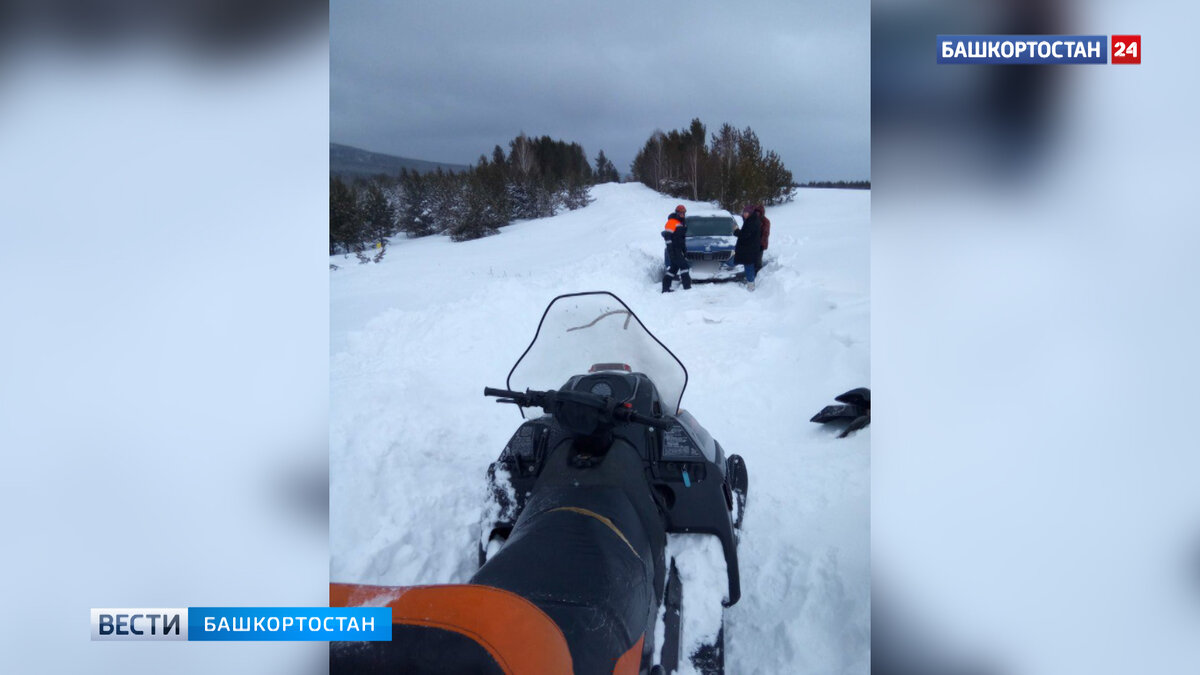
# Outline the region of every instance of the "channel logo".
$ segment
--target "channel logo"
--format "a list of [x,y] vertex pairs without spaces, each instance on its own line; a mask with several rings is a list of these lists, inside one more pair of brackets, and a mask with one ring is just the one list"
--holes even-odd
[[91,608],[91,640],[96,641],[387,641],[391,639],[392,619],[390,607],[191,607],[181,608]]
[[1076,64],[1108,64],[1110,55],[1114,64],[1141,64],[1141,35],[1112,35],[1111,44],[1108,35],[937,35],[937,63],[943,64],[1071,65]]
[[92,608],[91,612],[91,641],[188,641],[188,610],[184,608]]

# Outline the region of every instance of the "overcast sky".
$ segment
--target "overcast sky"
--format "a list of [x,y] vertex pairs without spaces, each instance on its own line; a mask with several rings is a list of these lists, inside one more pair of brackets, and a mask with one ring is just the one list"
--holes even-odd
[[331,0],[331,141],[369,150],[425,160],[469,165],[522,132],[580,143],[591,161],[602,149],[623,174],[654,129],[683,129],[698,116],[711,134],[725,122],[754,129],[765,149],[776,150],[797,180],[870,178],[869,0],[775,0],[722,2],[659,0],[587,2],[508,0]]

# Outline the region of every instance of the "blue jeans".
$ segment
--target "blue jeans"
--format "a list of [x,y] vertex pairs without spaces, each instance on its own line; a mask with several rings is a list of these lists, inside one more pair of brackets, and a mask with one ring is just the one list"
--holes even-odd
[[[744,264],[745,276],[746,281],[752,283],[755,281],[756,271],[756,266],[753,264]],[[733,269],[738,265],[734,261],[734,257],[732,257],[721,265],[722,267]]]

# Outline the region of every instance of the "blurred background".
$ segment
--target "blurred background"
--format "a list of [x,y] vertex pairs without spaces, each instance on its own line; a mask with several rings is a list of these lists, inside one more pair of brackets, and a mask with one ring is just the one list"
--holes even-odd
[[[1198,99],[1187,33],[1199,14],[1195,8],[1088,0],[1046,2],[910,0],[874,4],[872,15],[872,385],[877,400],[872,449],[873,665],[881,673],[1059,673],[1200,672],[1200,461],[1189,411],[1196,407],[1197,351],[1200,234],[1193,195],[1200,141],[1194,119]],[[1143,65],[1047,66],[937,66],[934,36],[940,33],[1142,34]]]
[[0,3],[0,322],[0,443],[5,461],[0,484],[4,539],[0,567],[8,606],[0,620],[0,636],[8,672],[324,673],[326,645],[318,643],[89,643],[89,607],[185,607],[191,605],[327,605],[327,251],[328,73],[327,4],[319,2],[245,1],[38,0]]
[[[875,671],[891,673],[1200,672],[1200,458],[1192,426],[1200,279],[1194,195],[1197,96],[1187,33],[1200,10],[1099,0],[1056,2],[906,0],[875,4],[872,21],[873,195],[873,522]],[[6,464],[0,483],[5,539],[2,573],[11,608],[0,619],[0,638],[14,670],[25,672],[324,672],[322,644],[90,644],[86,610],[101,606],[320,605],[327,601],[327,225],[328,71],[327,4],[314,2],[8,1],[0,5],[0,181],[4,242],[0,253],[0,436]],[[935,34],[970,33],[1141,33],[1142,66],[936,66]]]

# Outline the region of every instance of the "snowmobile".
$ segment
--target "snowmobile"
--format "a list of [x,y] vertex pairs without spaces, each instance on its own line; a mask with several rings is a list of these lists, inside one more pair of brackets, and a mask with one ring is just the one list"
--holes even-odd
[[332,672],[608,673],[666,675],[685,669],[712,675],[724,673],[724,625],[701,641],[685,634],[684,612],[698,611],[696,598],[714,597],[689,586],[704,575],[682,574],[667,539],[679,533],[718,543],[725,570],[718,571],[720,607],[702,608],[718,615],[741,598],[737,545],[746,503],[748,476],[744,460],[724,449],[680,404],[687,381],[687,370],[618,297],[606,292],[559,295],[546,308],[533,340],[509,372],[505,388],[484,388],[485,395],[516,406],[525,418],[487,473],[488,488],[477,553],[481,565],[465,585],[390,587],[331,584],[331,606],[391,606],[393,611],[392,641],[331,643]]

